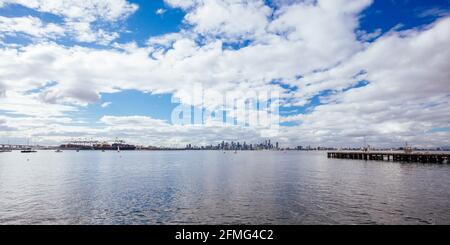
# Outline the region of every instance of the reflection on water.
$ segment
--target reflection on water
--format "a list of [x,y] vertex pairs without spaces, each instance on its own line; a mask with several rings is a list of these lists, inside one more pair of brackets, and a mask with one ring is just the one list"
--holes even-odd
[[196,152],[70,152],[58,153],[41,151],[35,154],[0,153],[0,224],[450,224],[450,165],[403,164],[386,162],[328,159],[324,152],[239,152],[238,154],[206,151]]

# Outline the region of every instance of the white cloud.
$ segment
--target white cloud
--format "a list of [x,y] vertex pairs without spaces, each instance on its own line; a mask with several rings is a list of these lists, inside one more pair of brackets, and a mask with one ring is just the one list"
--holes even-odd
[[152,37],[148,40],[147,44],[152,47],[156,48],[161,47],[165,48],[163,49],[171,48],[175,41],[188,37],[187,36],[185,33],[169,33],[164,35]]
[[[182,126],[170,124],[163,120],[159,120],[144,116],[104,116],[100,121],[108,125],[102,133],[112,135],[118,135],[122,138],[148,145],[150,141],[153,144],[167,146],[184,146],[188,143],[201,144],[217,144],[223,140],[233,140],[240,139],[241,141],[256,142],[260,139],[259,132],[251,128],[243,128],[234,126],[224,125],[219,126],[215,125],[203,125],[205,126],[192,125]],[[224,136],[219,139],[217,135]]]
[[[303,96],[312,95],[324,90],[344,88],[364,79],[372,83],[368,88],[374,87],[380,90],[384,96],[380,98],[406,100],[420,98],[426,98],[430,96],[447,93],[449,86],[448,79],[450,75],[446,64],[450,56],[450,52],[444,48],[450,40],[449,36],[450,18],[446,18],[439,21],[425,30],[412,30],[404,32],[392,32],[373,43],[364,50],[356,54],[346,62],[335,68],[324,72],[319,72],[303,77],[299,82],[301,89],[298,95]],[[359,93],[354,95],[362,99],[370,100],[380,97],[376,93],[370,94]]]
[[82,42],[96,42],[101,44],[106,45],[119,37],[119,34],[116,32],[108,32],[102,29],[93,30],[91,24],[87,22],[66,22],[65,27],[69,33],[70,33],[75,37],[77,41]]
[[144,127],[167,127],[171,125],[169,124],[163,120],[159,120],[155,119],[145,116],[121,116],[123,117],[115,116],[104,116],[99,120],[102,122],[108,125],[112,125],[123,126],[132,125]]
[[[450,115],[449,102],[450,88],[448,63],[450,56],[447,46],[450,41],[450,18],[446,17],[425,29],[416,29],[400,32],[395,29],[386,34],[358,32],[360,13],[373,1],[363,0],[277,1],[279,9],[274,12],[261,1],[228,0],[192,1],[165,0],[169,6],[182,8],[186,13],[185,22],[193,26],[178,32],[150,38],[146,47],[138,47],[136,43],[116,44],[110,49],[98,49],[75,46],[62,46],[48,41],[21,47],[4,46],[0,51],[0,91],[4,91],[1,99],[0,110],[8,109],[13,113],[52,121],[49,125],[39,124],[40,130],[23,123],[20,129],[54,141],[67,135],[84,134],[94,137],[112,137],[119,136],[144,143],[149,142],[182,144],[187,143],[211,143],[226,137],[230,140],[260,140],[259,129],[221,126],[209,121],[205,126],[181,126],[143,116],[125,117],[104,116],[98,125],[76,125],[72,122],[60,122],[55,119],[88,104],[100,101],[100,93],[132,89],[156,93],[173,93],[185,103],[193,103],[189,98],[196,84],[201,84],[204,89],[238,98],[252,91],[280,91],[289,104],[304,105],[313,97],[330,90],[331,95],[321,98],[323,104],[311,109],[306,113],[282,118],[281,122],[298,122],[298,127],[283,127],[279,140],[288,144],[361,145],[363,136],[373,143],[381,145],[397,145],[406,139],[415,145],[436,146],[445,142],[450,132],[430,132],[434,128],[448,128]],[[39,0],[23,4],[41,11],[56,13],[66,19],[67,31],[77,36],[79,41],[94,41],[108,43],[118,37],[115,33],[92,28],[92,19],[111,21],[122,18],[133,12],[124,0],[122,6],[114,10],[106,2],[95,6],[88,2],[80,9],[88,9],[84,15],[75,9],[59,10],[64,5],[46,3],[41,6]],[[227,48],[227,42],[241,42],[245,38],[253,41],[241,48]],[[298,87],[298,91],[289,91],[271,83],[275,80]],[[205,105],[210,109],[221,103],[220,96],[208,98]],[[350,89],[362,80],[368,81],[369,85]],[[57,82],[52,86],[42,87],[50,81]],[[37,23],[41,30],[49,25]],[[20,31],[20,27],[8,27],[12,30]],[[375,39],[373,43],[366,43],[366,39]],[[95,10],[100,5],[106,9]],[[28,90],[42,88],[32,93]],[[14,119],[4,118],[8,123]]]
[[[5,26],[9,32],[24,32],[31,35],[50,36],[53,34],[63,34],[62,28],[75,37],[78,42],[96,42],[104,45],[108,44],[120,35],[115,32],[109,32],[103,28],[94,26],[92,22],[104,22],[106,23],[119,21],[124,19],[133,13],[138,9],[138,5],[129,3],[125,0],[93,0],[87,1],[65,0],[56,1],[50,0],[0,0],[0,7],[10,4],[19,4],[37,11],[54,14],[62,17],[65,21],[59,25],[53,24],[43,25],[39,19],[35,17],[28,17],[10,18],[2,17],[3,21],[9,25]],[[26,27],[34,27],[29,29]]]
[[0,16],[0,33],[11,35],[16,35],[16,33],[20,33],[29,35],[34,37],[45,38],[55,38],[61,36],[63,36],[65,31],[63,27],[59,25],[51,23],[49,24],[45,24],[38,18],[30,16],[22,17],[17,17],[9,18]]
[[161,8],[157,9],[157,11],[155,13],[158,15],[162,15],[168,10]]
[[77,108],[73,106],[58,104],[50,104],[43,101],[34,95],[26,95],[12,91],[7,91],[5,97],[0,97],[0,111],[4,111],[10,114],[14,114],[20,116],[45,117],[59,117],[63,116],[66,112],[72,112],[77,110]]
[[105,108],[111,105],[113,103],[111,102],[105,102],[100,105],[102,106],[100,107]]
[[49,0],[2,0],[0,1],[3,5],[8,4],[19,4],[29,8],[37,10],[37,11],[50,13],[61,16],[69,20],[78,20],[84,22],[91,22],[97,20],[101,20],[112,21],[124,18],[133,13],[138,9],[138,5],[129,3],[125,0],[91,0],[87,1],[67,0],[61,0],[57,1]]
[[4,132],[11,131],[17,130],[16,129],[7,125],[7,121],[3,119],[0,118],[0,132]]
[[170,6],[176,8],[188,9],[196,5],[198,1],[199,3],[200,1],[197,0],[163,0]]
[[425,18],[430,17],[441,17],[448,16],[450,15],[450,11],[448,8],[446,9],[435,8],[437,7],[429,9],[424,10],[419,13],[419,17]]
[[230,1],[218,0],[207,0],[209,1],[204,1],[186,15],[185,20],[189,24],[194,25],[194,30],[199,33],[206,35],[219,35],[223,38],[229,38],[233,40],[238,39],[255,38],[255,36],[262,35],[265,33],[265,29],[268,24],[268,18],[272,12],[272,9],[265,5],[263,1],[259,0],[234,0]]
[[[450,96],[450,72],[447,64],[450,59],[450,52],[445,48],[450,41],[450,17],[442,20],[425,30],[415,30],[402,33],[392,33],[378,40],[346,62],[331,70],[302,78],[298,84],[301,88],[297,94],[296,98],[309,97],[329,88],[338,92],[329,99],[330,103],[316,107],[312,113],[304,116],[298,129],[326,130],[335,142],[340,140],[341,145],[350,139],[361,139],[365,134],[378,144],[390,145],[404,141],[409,141],[416,145],[430,146],[434,144],[436,139],[432,139],[433,135],[450,136],[450,132],[432,133],[425,133],[434,128],[444,128],[450,126]],[[369,81],[369,85],[342,92],[338,90],[351,86],[361,79]],[[366,71],[362,76],[355,77],[361,70]]]

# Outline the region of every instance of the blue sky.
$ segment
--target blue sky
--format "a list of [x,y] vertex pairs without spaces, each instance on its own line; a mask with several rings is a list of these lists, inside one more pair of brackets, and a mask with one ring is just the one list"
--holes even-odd
[[[125,25],[132,33],[125,35],[119,39],[122,42],[136,41],[138,44],[142,45],[152,36],[156,36],[179,31],[182,25],[183,18],[185,14],[181,9],[168,8],[163,1],[149,1],[142,0],[138,1],[132,1],[140,6],[138,11],[129,18],[127,20]],[[157,14],[157,9],[164,9],[164,14]]]
[[[435,112],[446,116],[450,79],[442,65],[449,60],[446,52],[439,53],[435,48],[448,40],[442,39],[450,11],[450,0],[397,0],[283,1],[239,1],[117,0],[97,5],[78,3],[55,4],[50,1],[36,0],[27,3],[5,0],[0,0],[0,44],[2,59],[12,62],[0,63],[0,93],[3,106],[0,106],[0,127],[3,137],[16,139],[34,137],[49,143],[64,141],[67,135],[86,134],[93,137],[113,137],[119,135],[143,144],[153,143],[142,141],[149,128],[138,124],[142,132],[135,132],[139,137],[121,132],[121,126],[133,119],[157,124],[158,132],[150,132],[148,138],[161,145],[171,141],[183,144],[188,141],[202,143],[222,140],[221,131],[210,124],[201,129],[178,129],[180,133],[169,136],[164,135],[174,124],[171,119],[172,112],[181,104],[196,106],[188,101],[194,84],[202,84],[205,89],[235,95],[252,90],[280,91],[283,97],[280,109],[282,133],[277,136],[286,144],[358,145],[363,136],[369,136],[378,144],[396,145],[406,139],[425,146],[445,145],[449,130],[449,119],[433,117]],[[18,115],[23,117],[22,123],[37,117],[52,127],[37,133],[26,123],[16,124]],[[254,129],[232,129],[236,138],[247,137],[256,141],[265,137]],[[410,115],[431,99],[439,106],[426,110],[425,115],[416,121],[407,120]],[[427,73],[413,62],[423,60],[422,53],[428,53],[434,64]],[[392,70],[382,66],[382,52],[387,58],[400,60]],[[385,116],[381,108],[394,111],[405,106],[398,119]],[[396,89],[404,86],[411,88],[407,94],[392,97]],[[217,107],[217,100],[204,101],[206,107]],[[416,131],[432,133],[437,140],[431,140]],[[356,113],[348,116],[342,112],[350,106]],[[415,76],[412,82],[404,72],[408,70]],[[422,91],[416,89],[430,83],[435,84]],[[352,127],[343,118],[359,124]],[[357,114],[370,115],[361,119]],[[382,88],[378,94],[371,91]],[[361,101],[366,96],[369,101]]]

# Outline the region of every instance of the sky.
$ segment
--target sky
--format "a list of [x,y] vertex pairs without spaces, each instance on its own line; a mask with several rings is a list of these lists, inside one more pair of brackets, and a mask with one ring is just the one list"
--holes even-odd
[[[284,146],[309,146],[360,147],[366,142],[377,147],[398,147],[407,142],[416,147],[450,147],[450,0],[150,0],[94,0],[86,1],[64,0],[0,0],[0,143],[24,144],[29,140],[37,144],[55,145],[79,138],[110,140],[117,138],[139,145],[182,146],[189,144],[210,145],[225,141],[257,142],[270,138]],[[263,98],[260,105],[240,111],[237,104],[248,106],[248,99],[265,94],[276,95],[273,99]],[[264,123],[250,123],[253,116]]]

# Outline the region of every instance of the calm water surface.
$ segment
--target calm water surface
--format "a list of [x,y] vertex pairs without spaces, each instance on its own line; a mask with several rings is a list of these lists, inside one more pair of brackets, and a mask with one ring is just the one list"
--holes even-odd
[[325,152],[241,152],[237,154],[218,152],[66,152],[60,153],[41,151],[34,154],[0,153],[0,224],[450,224],[450,165],[405,164],[384,162],[331,159],[327,159]]

